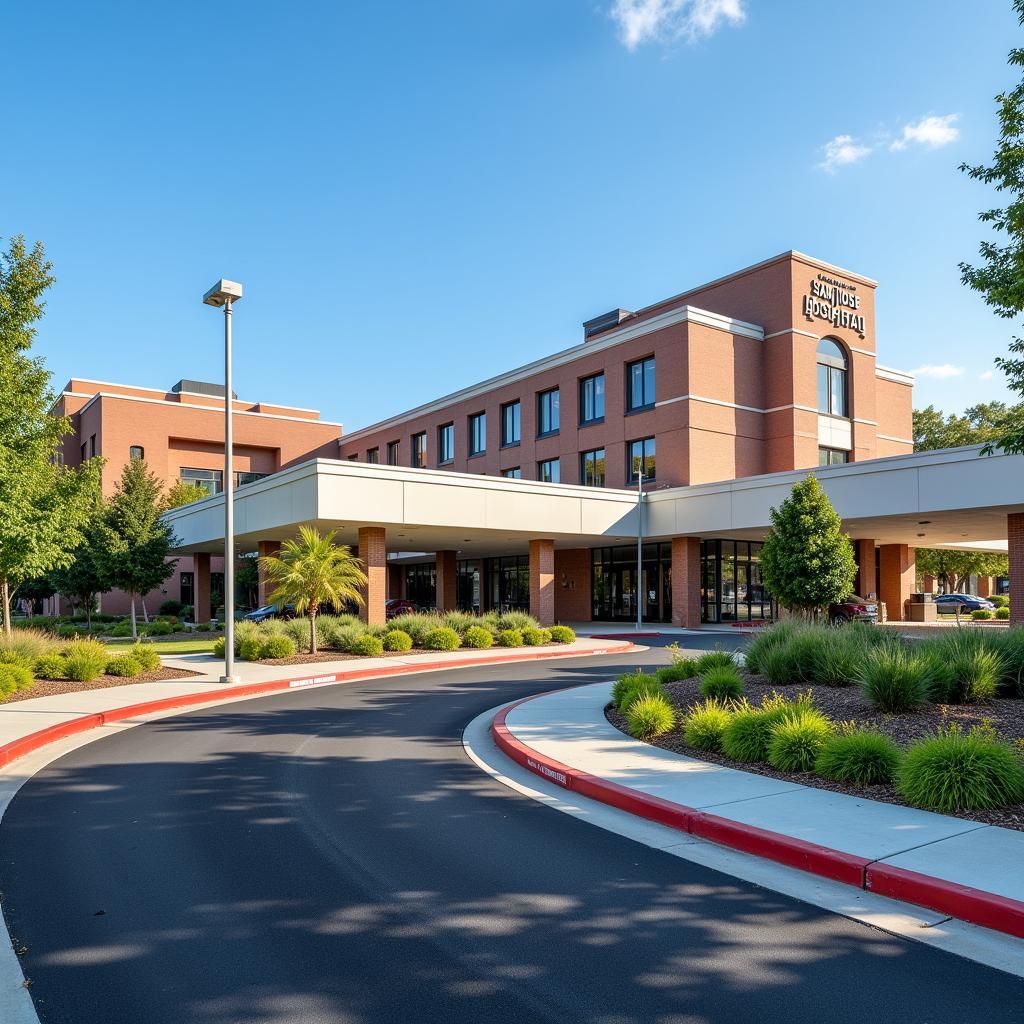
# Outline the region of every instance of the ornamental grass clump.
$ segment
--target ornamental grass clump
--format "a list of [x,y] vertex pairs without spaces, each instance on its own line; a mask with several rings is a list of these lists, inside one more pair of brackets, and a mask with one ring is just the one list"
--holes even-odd
[[679,653],[678,644],[672,644],[669,648],[673,651],[672,664],[657,669],[655,674],[659,682],[666,683],[681,681],[698,676],[697,662],[696,658],[684,657]]
[[729,666],[718,666],[707,671],[701,676],[700,689],[701,695],[708,698],[731,699],[739,698],[742,694],[744,689],[743,682],[735,665]]
[[696,659],[696,668],[697,674],[702,676],[713,669],[735,667],[736,663],[732,654],[720,649],[716,649],[702,654]]
[[980,810],[1004,806],[1024,799],[1024,762],[1012,747],[985,729],[973,729],[966,734],[955,724],[912,744],[907,750],[896,777],[898,791],[914,806],[937,811]]
[[32,664],[43,655],[59,653],[62,645],[56,636],[42,629],[31,627],[18,627],[13,629],[10,637],[0,636],[0,652],[14,652],[28,660]]
[[886,645],[878,646],[867,653],[858,676],[858,682],[862,691],[875,707],[888,712],[903,712],[912,710],[927,702],[934,684],[934,671],[929,659],[923,656],[909,653],[902,646]]
[[143,671],[142,666],[138,660],[129,653],[123,653],[114,656],[108,660],[105,670],[106,675],[133,678],[141,675]]
[[415,646],[422,646],[423,640],[427,633],[441,625],[440,620],[438,616],[419,613],[407,613],[395,617],[389,621],[390,628],[402,631],[411,637]]
[[441,618],[440,624],[445,627],[453,629],[460,637],[464,637],[468,629],[475,627],[479,628],[477,617],[469,613],[457,611],[453,611],[444,614]]
[[648,674],[639,669],[634,673],[628,673],[619,677],[612,686],[611,699],[616,708],[624,713],[630,702],[641,692],[665,695],[664,691],[654,676]]
[[12,664],[0,664],[0,699],[4,699],[18,691],[30,688],[34,682],[32,672],[20,665]]
[[814,767],[817,758],[827,739],[833,735],[835,726],[822,712],[814,708],[804,708],[793,715],[780,721],[772,728],[768,745],[767,758],[769,764],[781,771],[801,773],[810,772]]
[[471,625],[465,632],[463,636],[463,644],[468,647],[476,649],[488,649],[494,644],[494,636],[490,630],[480,625]]
[[675,713],[673,707],[665,697],[655,693],[640,695],[630,703],[625,713],[629,730],[635,738],[647,740],[668,732],[675,726]]
[[104,673],[108,659],[108,651],[104,644],[95,640],[82,639],[69,642],[64,649],[67,678],[79,682],[90,682]]
[[426,650],[443,651],[455,651],[461,646],[461,639],[456,631],[447,627],[439,627],[430,631],[424,636],[422,645]]
[[768,748],[774,726],[797,714],[802,709],[813,708],[813,701],[810,694],[802,694],[793,701],[788,701],[777,693],[762,698],[761,706],[754,706],[745,701],[738,705],[722,735],[722,751],[728,756],[740,761],[751,763],[766,762],[768,758]]
[[977,703],[991,700],[996,696],[1004,670],[1003,659],[998,649],[990,647],[985,636],[978,631],[957,629],[948,631],[945,635],[929,644],[926,650],[926,659],[932,671],[931,699],[945,703]]
[[798,625],[794,622],[786,621],[758,630],[744,650],[745,666],[751,672],[757,674],[764,674],[763,658],[768,652],[786,644],[796,631]]
[[381,638],[384,651],[397,652],[405,652],[410,650],[413,645],[412,639],[409,634],[400,629],[391,628]]
[[875,729],[856,726],[852,723],[843,723],[835,734],[826,739],[819,752],[814,767],[816,772],[823,777],[841,782],[867,786],[889,783],[893,781],[902,757],[900,749],[891,738]]
[[684,737],[687,744],[697,750],[713,752],[719,752],[722,748],[722,737],[732,715],[729,704],[717,699],[711,698],[692,706],[683,723]]
[[1016,626],[1004,630],[988,632],[983,634],[988,646],[999,653],[1002,663],[1002,670],[1000,680],[1000,690],[1004,695],[1024,697],[1024,627]]
[[538,620],[528,613],[520,611],[511,611],[503,614],[498,619],[497,626],[500,630],[509,629],[513,629],[524,630],[528,628],[540,628],[540,624]]

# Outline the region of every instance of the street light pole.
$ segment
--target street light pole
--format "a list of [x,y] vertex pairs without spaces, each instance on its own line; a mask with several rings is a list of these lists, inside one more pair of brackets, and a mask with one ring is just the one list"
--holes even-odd
[[636,626],[639,631],[642,627],[643,578],[642,574],[643,514],[643,461],[641,457],[637,474],[637,558],[636,581],[637,611]]
[[225,379],[225,446],[223,479],[225,540],[224,545],[224,584],[225,620],[224,624],[225,656],[225,671],[220,681],[227,684],[239,682],[234,673],[234,632],[235,606],[234,583],[233,433],[232,348],[232,310],[233,302],[240,300],[243,293],[242,284],[222,279],[204,295],[204,304],[223,307],[225,331],[224,341]]

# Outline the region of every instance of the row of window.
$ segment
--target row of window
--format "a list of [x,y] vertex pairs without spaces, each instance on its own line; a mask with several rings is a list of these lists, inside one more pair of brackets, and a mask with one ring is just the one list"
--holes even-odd
[[[626,412],[634,412],[652,408],[655,403],[655,357],[649,357],[626,365]],[[605,414],[605,374],[598,373],[579,380],[579,423],[581,427],[603,422]],[[558,434],[560,430],[560,389],[556,387],[537,393],[537,438],[543,438]],[[500,447],[507,448],[521,444],[522,426],[521,400],[514,400],[500,406]],[[482,455],[487,451],[486,412],[481,411],[467,416],[468,457]],[[455,423],[450,422],[437,427],[437,465],[442,466],[455,460]],[[414,468],[425,468],[427,464],[427,432],[420,432],[411,436],[410,463]],[[387,465],[400,465],[400,440],[387,443],[385,454]],[[367,449],[366,462],[377,465],[381,460],[380,447]]]
[[[199,485],[205,488],[211,495],[219,493],[223,490],[223,474],[221,470],[191,468],[180,468],[179,477],[181,482]],[[267,476],[268,474],[243,471],[237,471],[234,475],[234,486],[239,487],[254,482]]]
[[[656,440],[652,437],[630,442],[627,447],[628,461],[628,482],[633,483],[637,482],[642,472],[644,481],[653,481],[656,477]],[[580,481],[584,486],[604,487],[605,483],[606,449],[602,448],[580,453]],[[536,479],[543,482],[560,482],[560,458],[538,461]],[[501,470],[503,478],[522,479],[521,466]]]

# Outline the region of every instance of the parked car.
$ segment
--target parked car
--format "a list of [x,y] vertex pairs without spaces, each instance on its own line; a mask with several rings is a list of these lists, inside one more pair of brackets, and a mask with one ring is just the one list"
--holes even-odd
[[278,618],[289,619],[294,617],[295,613],[295,609],[294,605],[286,605],[279,611],[277,605],[271,604],[256,609],[243,616],[243,621],[262,622],[272,618]]
[[870,601],[857,595],[852,595],[844,601],[830,605],[828,613],[830,623],[836,627],[853,621],[872,623],[878,623],[878,607],[876,601]]
[[992,610],[996,607],[991,601],[974,595],[957,593],[952,593],[935,596],[934,603],[938,611],[954,612],[958,611],[969,614],[977,609]]
[[414,613],[418,610],[413,602],[403,599],[389,599],[385,605],[386,619],[391,619],[401,615]]

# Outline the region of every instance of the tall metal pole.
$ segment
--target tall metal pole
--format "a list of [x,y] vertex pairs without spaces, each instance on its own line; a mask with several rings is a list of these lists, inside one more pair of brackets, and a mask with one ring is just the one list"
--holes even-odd
[[638,630],[642,628],[643,576],[642,568],[643,562],[642,554],[643,534],[643,458],[641,457],[637,474],[637,560],[636,579],[637,615],[636,624]]
[[233,402],[232,379],[232,302],[230,296],[224,304],[225,326],[225,453],[223,479],[225,526],[224,570],[224,595],[225,617],[224,629],[225,647],[225,672],[221,682],[232,683],[239,681],[234,674],[234,642],[235,624],[234,559],[233,468]]

